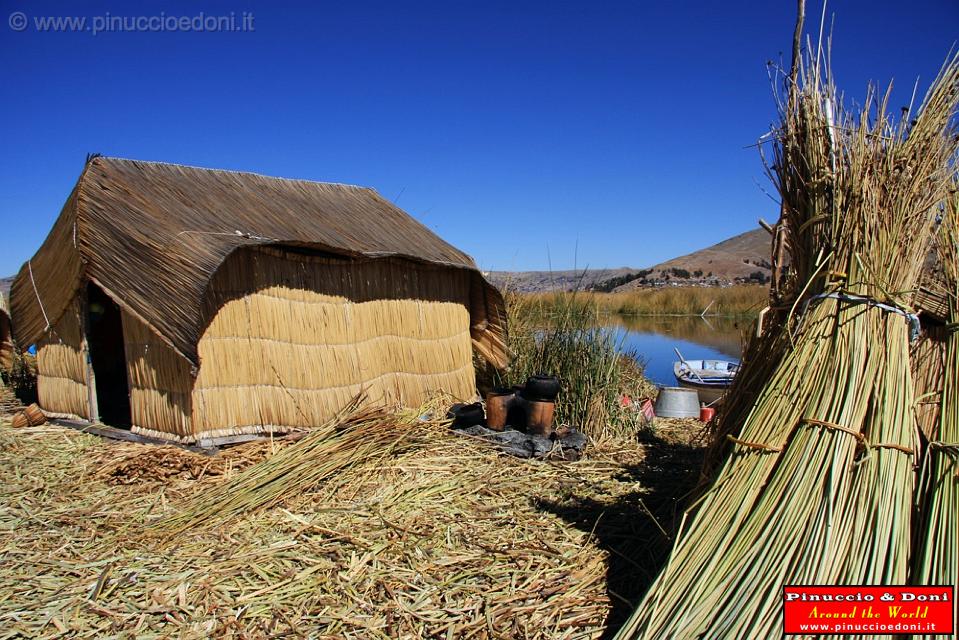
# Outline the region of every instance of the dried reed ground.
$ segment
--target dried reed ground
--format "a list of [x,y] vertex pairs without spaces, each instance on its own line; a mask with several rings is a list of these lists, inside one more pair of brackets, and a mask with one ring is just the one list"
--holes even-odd
[[594,638],[614,629],[631,610],[668,551],[671,516],[683,510],[676,500],[696,479],[699,449],[687,445],[694,426],[680,425],[640,444],[600,445],[578,463],[526,462],[495,454],[483,444],[466,442],[436,423],[431,442],[373,469],[355,469],[278,507],[247,516],[228,526],[210,526],[163,543],[144,537],[145,525],[161,521],[180,504],[271,451],[269,442],[236,448],[227,456],[210,459],[169,448],[113,442],[50,425],[14,431],[0,422],[0,637],[302,637]]

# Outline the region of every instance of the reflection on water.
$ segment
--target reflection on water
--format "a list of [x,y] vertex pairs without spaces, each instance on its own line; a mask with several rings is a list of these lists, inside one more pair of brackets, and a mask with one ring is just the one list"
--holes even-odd
[[678,359],[672,349],[677,348],[686,359],[716,359],[738,361],[741,356],[743,333],[752,330],[752,320],[710,317],[706,319],[687,316],[631,316],[609,315],[607,319],[624,351],[631,351],[646,362],[646,376],[658,385],[675,386],[676,382],[673,372],[673,363]]

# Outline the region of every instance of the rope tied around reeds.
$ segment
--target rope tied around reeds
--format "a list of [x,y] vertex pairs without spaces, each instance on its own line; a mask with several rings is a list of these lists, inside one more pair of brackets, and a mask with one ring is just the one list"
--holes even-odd
[[766,453],[778,453],[782,452],[783,448],[761,443],[747,441],[737,438],[730,434],[727,434],[727,439],[732,442],[743,447],[760,451]]
[[942,441],[931,441],[929,444],[930,451],[942,451],[948,456],[952,457],[959,460],[959,443],[949,443]]
[[864,434],[844,426],[831,422],[813,419],[804,419],[799,423],[822,427],[833,430],[842,432],[852,436],[858,440],[861,449],[875,449],[880,448],[894,450],[901,452],[908,455],[915,455],[915,449],[895,443],[884,442],[876,443],[870,443]]
[[813,295],[804,302],[800,318],[804,316],[812,303],[827,299],[834,299],[851,305],[864,304],[870,307],[878,308],[884,311],[901,315],[906,319],[910,327],[910,342],[917,340],[921,330],[920,321],[918,315],[902,307],[888,302],[884,302],[865,296],[848,293],[843,290]]
[[799,425],[803,425],[803,424],[822,427],[828,429],[845,433],[852,436],[858,440],[863,446],[867,446],[868,442],[863,434],[855,430],[836,423],[821,420],[806,418],[800,421]]
[[[862,433],[835,423],[813,419],[803,419],[800,424],[818,426],[848,434],[856,438],[862,448],[867,449],[873,449],[880,448],[896,450],[908,455],[915,455],[915,449],[894,443],[870,443]],[[769,444],[744,440],[736,437],[731,434],[726,434],[727,440],[742,447],[768,453],[780,453],[785,449],[781,446],[777,447]],[[954,447],[957,445],[944,445],[948,447]]]
[[898,451],[907,455],[914,456],[916,452],[912,448],[894,443],[876,443],[867,445],[872,449],[880,448]]
[[951,443],[937,440],[929,442],[929,447],[930,453],[935,452],[943,454],[939,460],[950,463],[956,467],[954,477],[959,480],[959,443]]

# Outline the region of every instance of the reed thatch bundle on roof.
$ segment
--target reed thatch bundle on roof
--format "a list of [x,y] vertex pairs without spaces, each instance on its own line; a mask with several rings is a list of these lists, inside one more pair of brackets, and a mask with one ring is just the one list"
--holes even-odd
[[[137,432],[181,442],[282,430],[323,423],[362,389],[373,402],[419,403],[430,393],[442,390],[464,398],[474,393],[473,349],[497,367],[506,365],[506,323],[501,294],[482,277],[471,258],[444,241],[370,189],[174,165],[97,157],[90,160],[43,246],[19,272],[11,292],[14,337],[21,345],[37,344],[41,406],[50,413],[100,418],[127,399],[105,400],[102,386],[128,387],[130,424]],[[106,344],[121,354],[124,372],[111,370]]]

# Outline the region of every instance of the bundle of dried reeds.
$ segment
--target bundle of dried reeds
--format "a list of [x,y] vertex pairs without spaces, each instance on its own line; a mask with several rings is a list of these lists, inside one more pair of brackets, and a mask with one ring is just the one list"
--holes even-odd
[[923,328],[920,337],[912,346],[910,355],[915,390],[917,423],[928,441],[938,439],[942,393],[944,383],[946,348],[949,332],[940,325],[927,322]]
[[669,563],[619,637],[771,637],[781,634],[781,584],[894,584],[906,582],[910,559],[910,532],[917,436],[908,347],[914,319],[905,306],[904,294],[914,287],[927,252],[936,206],[949,190],[956,143],[949,126],[959,100],[959,58],[946,64],[914,120],[896,123],[888,112],[888,97],[869,93],[860,114],[849,113],[843,106],[823,56],[814,53],[801,69],[796,101],[784,102],[773,170],[783,202],[783,227],[790,266],[784,290],[794,293],[788,329],[791,346],[777,364],[738,431],[733,452],[678,541]]
[[114,444],[100,451],[94,458],[97,468],[95,476],[110,484],[121,485],[140,485],[159,482],[167,482],[172,478],[181,478],[195,480],[230,477],[293,443],[288,437],[246,443],[234,446],[213,455],[207,455],[171,445],[162,446],[123,442]]
[[207,525],[220,524],[234,517],[276,504],[299,494],[345,470],[371,464],[416,443],[415,420],[405,419],[381,407],[364,409],[365,398],[357,396],[339,415],[291,446],[265,461],[249,468],[231,480],[198,497],[182,507],[178,513],[155,526],[157,532],[171,536]]
[[959,227],[959,191],[947,200],[941,227],[938,247],[945,278],[950,306],[950,323],[947,330],[938,427],[938,431],[931,440],[923,463],[920,502],[922,510],[912,582],[921,585],[953,585],[959,592],[959,330]]

